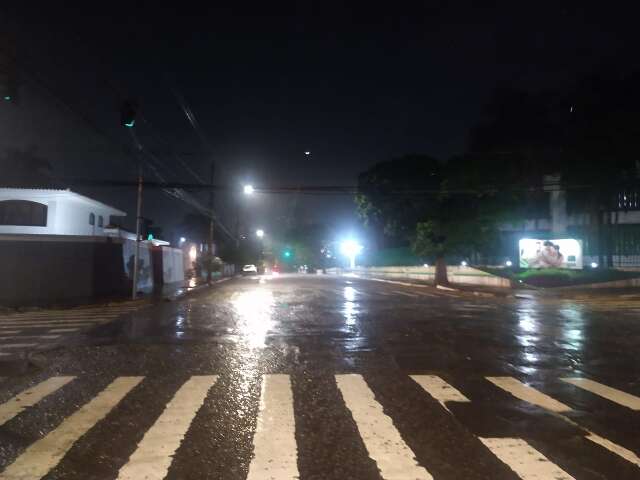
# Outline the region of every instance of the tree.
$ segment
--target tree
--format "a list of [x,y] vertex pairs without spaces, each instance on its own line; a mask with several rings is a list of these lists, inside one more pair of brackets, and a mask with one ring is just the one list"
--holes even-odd
[[482,252],[494,245],[498,237],[499,226],[504,223],[516,221],[521,213],[517,206],[517,191],[508,188],[500,189],[487,188],[488,178],[479,157],[458,157],[450,160],[442,171],[438,194],[431,203],[429,209],[422,212],[421,219],[416,226],[416,231],[412,244],[412,249],[418,256],[434,258],[436,267],[435,285],[448,285],[446,257],[453,255],[469,257],[476,252]]
[[358,176],[358,192],[356,196],[357,211],[365,226],[384,235],[393,244],[407,244],[413,236],[417,222],[421,219],[423,212],[429,209],[434,196],[418,195],[414,193],[427,190],[437,191],[440,186],[440,177],[441,165],[435,158],[424,155],[406,155],[392,160],[378,163]]
[[568,212],[589,214],[590,241],[600,255],[600,265],[606,265],[604,251],[609,249],[603,237],[603,219],[610,221],[610,216],[604,214],[618,208],[614,199],[625,189],[637,191],[638,171],[637,159],[640,155],[640,127],[636,119],[640,104],[640,93],[637,88],[640,74],[620,75],[608,71],[581,79],[567,89],[538,92],[527,92],[510,89],[499,90],[486,109],[484,119],[472,132],[468,148],[473,154],[483,156],[490,170],[495,163],[506,173],[506,182],[502,179],[500,170],[495,171],[495,183],[516,186],[526,192],[522,200],[528,219],[548,215],[548,200],[543,188],[545,175],[559,175],[561,186],[567,191]]

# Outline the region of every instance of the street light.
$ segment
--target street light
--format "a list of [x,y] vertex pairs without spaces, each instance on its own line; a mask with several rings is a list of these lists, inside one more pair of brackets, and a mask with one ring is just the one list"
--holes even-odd
[[245,195],[252,195],[254,192],[254,188],[252,185],[248,184],[246,185],[244,185],[243,190]]
[[256,230],[256,236],[259,238],[263,238],[265,234],[264,230],[260,229]]
[[359,244],[354,240],[347,240],[342,242],[340,247],[341,253],[349,258],[350,268],[353,269],[355,268],[355,262],[356,256],[363,250],[363,246]]
[[184,244],[186,242],[186,238],[184,237],[180,237],[179,241],[180,245]]

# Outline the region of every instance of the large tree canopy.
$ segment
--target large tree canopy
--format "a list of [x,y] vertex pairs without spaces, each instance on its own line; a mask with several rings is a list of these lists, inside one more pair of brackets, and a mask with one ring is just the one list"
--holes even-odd
[[440,187],[442,166],[435,158],[422,155],[409,155],[379,163],[359,175],[356,200],[358,212],[367,227],[374,229],[381,229],[387,237],[400,242],[408,242],[415,230],[415,226],[434,200],[435,195],[425,195],[427,191],[437,192]]

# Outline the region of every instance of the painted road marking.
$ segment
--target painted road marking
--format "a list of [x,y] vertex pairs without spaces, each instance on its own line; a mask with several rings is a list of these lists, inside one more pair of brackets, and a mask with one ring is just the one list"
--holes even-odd
[[61,328],[57,329],[50,329],[49,331],[52,333],[63,333],[74,332],[79,330],[79,328]]
[[[60,337],[60,335],[23,335],[18,338],[23,339],[42,339],[47,340],[52,339],[56,339]],[[0,336],[0,341],[11,340],[15,340],[16,338],[17,337],[9,336]],[[0,332],[1,333],[7,333],[5,332]]]
[[92,317],[88,318],[84,317],[77,317],[79,318],[57,319],[32,319],[16,320],[6,321],[0,322],[0,325],[11,325],[34,324],[41,324],[45,323],[50,324],[76,323],[81,322],[95,322],[112,320],[117,317]]
[[0,333],[5,334],[18,334],[22,331],[20,330],[0,330]]
[[585,429],[588,434],[585,438],[605,448],[628,461],[635,464],[635,465],[640,466],[640,458],[633,452],[621,446],[590,431]]
[[414,298],[418,297],[418,295],[410,293],[399,291],[393,291],[394,295],[395,294],[401,295],[409,297]]
[[47,322],[70,321],[86,320],[105,319],[113,319],[118,318],[122,315],[116,315],[103,314],[99,315],[93,315],[89,316],[85,315],[71,316],[41,317],[27,317],[5,318],[0,317],[0,324],[8,323],[31,322]]
[[45,397],[56,391],[77,377],[71,376],[60,376],[58,377],[52,377],[18,394],[0,406],[0,425],[2,425],[20,413],[27,408],[33,406]]
[[381,405],[376,401],[373,393],[368,386],[361,375],[352,374],[336,375],[336,382],[347,407],[351,412],[361,437],[371,458],[375,461],[382,476],[385,480],[432,480],[433,478],[426,469],[416,463],[414,453],[404,442],[389,416],[384,413]]
[[254,456],[249,467],[248,480],[266,480],[271,479],[278,480],[299,479],[297,464],[297,446],[295,436],[295,422],[293,406],[293,395],[289,375],[277,374],[263,375],[260,404],[256,430],[254,436]]
[[583,389],[623,406],[636,411],[640,409],[640,398],[622,391],[605,385],[586,378],[559,378],[564,382],[569,383]]
[[[552,412],[557,413],[560,418],[573,425],[583,430],[587,434],[585,438],[603,447],[630,462],[640,466],[640,459],[633,452],[602,437],[581,426],[561,413],[572,410],[570,408],[554,399],[531,387],[524,385],[517,380],[510,377],[488,377],[486,378],[498,386],[508,391],[513,395],[527,402],[541,407]],[[567,410],[559,410],[563,405]],[[498,383],[494,382],[497,378]]]
[[218,376],[193,376],[179,389],[152,427],[148,430],[127,463],[120,470],[117,479],[122,480],[156,479],[161,480],[165,477],[175,454],[196,414],[203,404],[209,390],[217,381]]
[[66,317],[75,316],[118,315],[119,312],[110,310],[105,310],[86,311],[66,312],[49,312],[45,313],[41,312],[25,313],[16,314],[10,315],[6,315],[0,316],[0,318],[28,318],[32,317],[43,318]]
[[445,402],[469,402],[471,401],[455,388],[437,376],[433,375],[411,375],[410,377],[430,395],[435,399],[449,412]]
[[33,480],[40,479],[56,466],[76,441],[98,422],[104,418],[124,397],[131,390],[142,381],[143,377],[119,377],[93,399],[63,421],[58,427],[26,449],[21,455],[0,474],[0,480]]
[[541,453],[529,445],[526,441],[516,438],[480,438],[483,444],[499,459],[508,466],[523,480],[576,480],[549,460]]
[[557,413],[567,412],[572,410],[570,407],[527,385],[512,377],[484,377],[489,381],[503,390],[509,393],[515,397],[527,402]]
[[5,329],[26,328],[49,328],[57,326],[61,326],[62,327],[67,326],[71,327],[80,326],[87,326],[98,325],[102,323],[88,322],[84,321],[82,322],[72,322],[56,324],[48,323],[31,323],[10,325],[4,326],[0,326],[0,329]]
[[0,345],[0,349],[7,348],[28,348],[36,346],[38,344],[32,343],[15,343],[13,344],[4,344]]

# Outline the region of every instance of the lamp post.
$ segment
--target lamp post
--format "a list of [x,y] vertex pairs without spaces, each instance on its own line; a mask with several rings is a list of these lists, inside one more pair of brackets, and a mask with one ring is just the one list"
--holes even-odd
[[349,258],[350,269],[355,269],[355,263],[356,257],[362,250],[364,247],[354,240],[347,240],[341,243],[341,253]]

